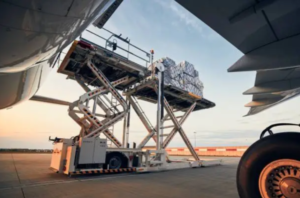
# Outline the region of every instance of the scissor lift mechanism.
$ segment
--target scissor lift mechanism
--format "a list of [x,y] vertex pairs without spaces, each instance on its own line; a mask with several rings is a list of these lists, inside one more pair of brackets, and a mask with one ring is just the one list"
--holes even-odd
[[[165,149],[174,137],[178,131],[187,147],[195,159],[195,160],[199,161],[200,160],[192,145],[186,135],[182,127],[182,125],[188,117],[195,109],[207,108],[208,105],[213,106],[214,104],[206,100],[202,100],[199,98],[195,98],[188,93],[183,91],[182,90],[181,95],[177,95],[176,97],[181,97],[185,100],[184,98],[189,98],[190,105],[184,104],[184,106],[171,107],[166,97],[170,97],[169,92],[164,91],[163,101],[162,102],[165,109],[167,113],[160,119],[161,123],[160,129],[162,129],[159,135],[162,139],[166,137],[161,144],[161,148]],[[158,144],[158,140],[157,133],[158,129],[156,125],[154,128],[149,120],[136,99],[136,97],[149,102],[156,103],[155,99],[153,98],[157,98],[158,89],[158,85],[159,79],[154,76],[150,76],[150,77],[137,84],[124,92],[130,103],[135,111],[147,130],[148,134],[141,142],[138,146],[139,149],[142,149],[148,142],[152,138]],[[168,128],[172,128],[169,134],[163,134],[163,130]],[[163,126],[166,121],[172,121],[173,125]],[[181,112],[183,112],[183,115],[175,115]],[[153,96],[149,96],[149,91],[150,93]],[[172,93],[171,96],[175,96]]]
[[[213,107],[214,103],[177,88],[163,84],[163,64],[156,65],[157,73],[158,77],[155,76],[153,71],[149,71],[147,68],[133,62],[109,50],[82,38],[74,42],[57,72],[68,75],[68,78],[76,80],[79,85],[87,92],[69,106],[69,115],[75,122],[81,126],[81,131],[79,137],[97,137],[102,133],[118,148],[127,148],[129,135],[130,107],[132,107],[144,125],[148,132],[147,136],[142,140],[137,149],[141,150],[151,138],[157,143],[157,156],[160,156],[162,150],[166,148],[178,131],[196,161],[200,161],[199,157],[193,148],[182,127],[182,125],[188,117],[192,111]],[[153,126],[139,104],[137,99],[148,101],[154,103],[158,103],[158,115],[157,126]],[[117,139],[109,128],[123,119],[124,117],[123,136],[122,142]],[[164,135],[163,130],[169,128],[173,128],[169,134]],[[105,114],[100,114],[96,113],[97,107],[102,109]],[[173,125],[167,126],[163,126],[166,121],[172,121]],[[153,59],[153,55],[146,53],[149,58],[148,64]],[[107,93],[110,93],[115,102],[108,99]],[[126,99],[123,98],[119,91],[123,91]],[[182,111],[184,114],[180,116],[175,114]],[[97,88],[92,90],[88,87],[91,85]],[[165,108],[166,114],[163,113]],[[119,107],[123,107],[121,111]]]

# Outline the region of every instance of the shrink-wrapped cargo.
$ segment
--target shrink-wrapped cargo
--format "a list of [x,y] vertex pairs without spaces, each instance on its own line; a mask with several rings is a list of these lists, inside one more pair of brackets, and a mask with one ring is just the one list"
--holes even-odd
[[[155,62],[154,61],[154,65],[158,63],[158,62],[162,63],[165,67],[164,78],[164,83],[167,85],[171,85],[181,89],[192,93],[199,96],[203,97],[203,83],[200,81],[198,71],[196,70],[195,69],[194,65],[186,61],[183,61],[178,64],[177,64],[171,59],[167,57],[166,58],[162,58]],[[153,68],[150,65],[149,69]]]

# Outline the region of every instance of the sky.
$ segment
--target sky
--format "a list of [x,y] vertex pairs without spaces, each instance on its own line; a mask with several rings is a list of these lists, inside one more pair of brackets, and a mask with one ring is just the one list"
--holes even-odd
[[[251,96],[241,95],[244,91],[253,86],[255,78],[255,72],[228,73],[227,69],[240,58],[243,54],[209,27],[178,4],[172,0],[128,0],[123,2],[105,26],[105,28],[130,39],[131,43],[147,51],[153,49],[155,53],[154,60],[164,57],[169,57],[178,62],[185,60],[193,64],[198,71],[200,78],[204,85],[204,97],[216,103],[215,108],[193,112],[182,126],[194,146],[240,146],[249,145],[258,140],[260,132],[269,125],[278,122],[292,122],[297,123],[300,114],[295,108],[299,103],[298,97],[254,116],[243,117],[249,109],[243,106],[251,100]],[[30,101],[26,101],[9,109],[0,111],[0,148],[33,148],[48,149],[53,146],[48,140],[48,136],[69,138],[78,134],[80,129],[78,125],[68,116],[68,107]],[[84,92],[75,81],[67,80],[66,76],[56,72],[58,65],[49,75],[47,79],[36,95],[55,98],[72,102],[78,99]],[[130,134],[130,143],[134,142],[138,143],[148,134],[136,114],[132,112]],[[155,126],[156,106],[145,102],[139,102]],[[185,146],[178,133],[171,142],[169,147]],[[121,141],[122,135],[122,121],[115,125],[114,133]],[[93,41],[102,43],[98,39],[85,32],[83,36]],[[91,26],[87,28],[105,37],[108,35]],[[274,131],[298,130],[297,129],[282,127]],[[148,145],[154,145],[152,139]]]

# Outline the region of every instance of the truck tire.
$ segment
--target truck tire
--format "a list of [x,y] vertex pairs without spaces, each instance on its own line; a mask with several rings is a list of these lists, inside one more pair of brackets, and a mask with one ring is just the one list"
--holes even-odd
[[106,162],[104,166],[105,170],[107,168],[111,169],[115,169],[126,168],[128,167],[128,161],[127,157],[123,154],[119,152],[108,152],[106,156]]
[[237,187],[240,198],[262,198],[285,197],[289,198],[300,197],[300,133],[292,132],[287,132],[285,133],[280,133],[266,137],[256,142],[247,149],[240,161],[237,172]]

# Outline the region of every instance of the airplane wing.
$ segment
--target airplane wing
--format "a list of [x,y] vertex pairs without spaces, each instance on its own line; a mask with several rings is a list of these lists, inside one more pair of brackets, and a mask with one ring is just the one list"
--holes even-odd
[[[58,99],[52,98],[36,95],[35,95],[28,100],[30,100],[38,102],[40,102],[52,104],[59,105],[68,106],[73,103],[66,101]],[[100,116],[104,117],[102,116],[104,115],[100,114],[95,113],[96,116]],[[77,110],[72,110],[77,113],[81,113],[81,112]]]
[[43,96],[34,95],[34,96],[29,99],[33,101],[42,102],[49,103],[59,105],[65,105],[67,106],[71,104],[70,102],[65,101],[57,99],[45,97]]
[[298,95],[300,86],[300,69],[300,4],[300,0],[229,0],[212,0],[208,1],[204,0],[195,1],[191,0],[175,0],[181,5],[217,32],[244,54],[241,58],[228,69],[229,72],[252,71],[257,71],[255,85],[244,93],[253,95],[252,101],[246,105],[251,108],[247,115],[253,115]]
[[102,28],[108,20],[120,5],[123,1],[124,0],[109,0],[108,2],[104,2],[106,3],[106,7],[100,12],[98,13],[98,17],[93,23],[93,25],[99,28]]

